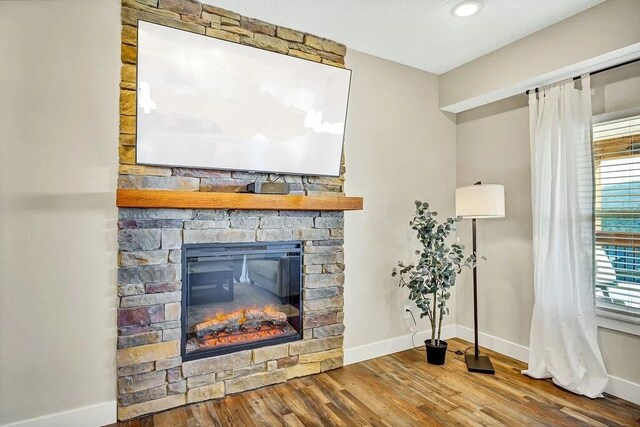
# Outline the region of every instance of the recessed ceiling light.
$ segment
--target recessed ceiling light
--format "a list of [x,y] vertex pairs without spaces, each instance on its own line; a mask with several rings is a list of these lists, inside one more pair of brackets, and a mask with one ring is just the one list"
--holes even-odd
[[465,1],[457,5],[453,10],[454,15],[461,17],[468,17],[473,15],[479,12],[482,6],[482,4],[478,1],[472,0],[468,0],[470,1]]

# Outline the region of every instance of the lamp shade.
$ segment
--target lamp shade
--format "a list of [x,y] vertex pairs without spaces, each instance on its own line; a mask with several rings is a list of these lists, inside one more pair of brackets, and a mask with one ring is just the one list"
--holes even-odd
[[501,218],[505,216],[505,209],[504,186],[499,184],[481,184],[479,185],[474,185],[457,188],[455,193],[456,215],[466,218]]

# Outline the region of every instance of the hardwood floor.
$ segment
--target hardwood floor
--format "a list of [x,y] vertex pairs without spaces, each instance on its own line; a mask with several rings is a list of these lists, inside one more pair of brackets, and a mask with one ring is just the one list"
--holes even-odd
[[[547,426],[572,425],[590,425],[599,426],[640,425],[640,406],[611,396],[593,400],[566,392],[549,381],[534,380],[519,373],[526,365],[511,358],[489,351],[496,371],[496,376],[467,373],[464,357],[449,351],[445,366],[427,365],[423,351],[408,350],[399,353],[355,364],[336,370],[212,401],[189,405],[116,425],[124,427],[205,426],[364,426],[508,425]],[[450,350],[464,350],[470,344],[457,338],[449,341]]]

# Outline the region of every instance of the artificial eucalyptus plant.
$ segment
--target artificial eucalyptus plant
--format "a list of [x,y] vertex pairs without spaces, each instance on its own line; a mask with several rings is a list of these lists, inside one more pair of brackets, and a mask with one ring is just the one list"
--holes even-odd
[[447,244],[447,240],[452,232],[456,230],[455,223],[461,221],[461,217],[449,218],[443,223],[436,221],[437,212],[431,211],[427,202],[415,201],[416,209],[414,218],[409,224],[417,233],[417,237],[422,246],[422,250],[416,250],[415,254],[419,256],[415,265],[398,262],[399,269],[394,267],[392,271],[392,277],[399,276],[399,286],[408,287],[410,291],[409,298],[415,302],[418,308],[422,311],[420,318],[427,316],[431,324],[431,345],[440,346],[441,327],[444,315],[449,313],[446,303],[450,296],[450,290],[455,285],[456,277],[465,267],[472,268],[476,263],[476,254],[464,255],[464,246],[458,243]]

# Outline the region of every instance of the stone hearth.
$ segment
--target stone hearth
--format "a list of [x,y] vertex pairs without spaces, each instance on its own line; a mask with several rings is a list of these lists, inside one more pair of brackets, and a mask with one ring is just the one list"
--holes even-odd
[[[342,242],[343,212],[250,211],[148,209],[120,209],[118,291],[120,302],[118,313],[118,383],[119,419],[126,419],[171,407],[223,396],[339,367],[343,365],[343,302],[344,266]],[[265,347],[182,363],[180,351],[181,323],[181,248],[183,243],[288,241],[303,240],[303,340],[295,342]]]

